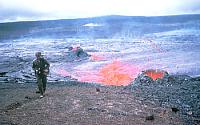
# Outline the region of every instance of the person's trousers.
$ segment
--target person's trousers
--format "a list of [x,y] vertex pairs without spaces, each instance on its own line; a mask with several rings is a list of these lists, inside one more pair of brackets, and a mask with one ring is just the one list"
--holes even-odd
[[47,76],[45,75],[37,75],[37,82],[39,91],[42,96],[44,93],[45,93],[47,80]]

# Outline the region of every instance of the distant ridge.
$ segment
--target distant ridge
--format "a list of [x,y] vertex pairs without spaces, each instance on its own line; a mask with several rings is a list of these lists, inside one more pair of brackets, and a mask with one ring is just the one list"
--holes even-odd
[[149,18],[153,19],[158,18],[175,18],[179,17],[184,18],[197,18],[198,16],[198,20],[200,18],[200,14],[184,14],[180,15],[172,15],[156,16],[135,16],[119,15],[110,15],[102,16],[92,17],[82,18],[66,19],[60,19],[50,20],[46,20],[30,21],[22,21],[10,22],[6,22],[0,23],[0,24],[11,23],[17,23],[24,22],[22,23],[29,22],[42,22],[51,21],[49,22],[54,21],[52,22],[57,21],[65,21],[69,20],[67,21],[83,20],[89,20],[104,19],[131,19],[142,18],[140,19]]
[[[12,22],[8,23],[0,23],[0,39],[12,39],[28,37],[52,37],[56,38],[73,37],[86,37],[105,38],[112,37],[123,33],[124,32],[132,32],[136,34],[144,35],[142,34],[161,32],[166,31],[183,28],[183,26],[187,28],[195,27],[195,25],[200,24],[200,14],[189,14],[185,15],[181,15],[161,16],[127,16],[117,15],[103,16],[86,18],[70,19],[51,20],[33,21]],[[92,24],[101,25],[98,29],[93,27],[93,29],[84,27],[83,26],[88,24]],[[188,22],[194,22],[189,24]]]

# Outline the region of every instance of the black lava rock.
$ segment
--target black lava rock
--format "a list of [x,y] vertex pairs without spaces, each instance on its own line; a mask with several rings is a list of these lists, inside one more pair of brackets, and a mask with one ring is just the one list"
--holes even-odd
[[175,107],[173,107],[171,108],[172,112],[176,112],[175,113],[179,111],[179,109]]
[[154,115],[148,115],[150,116],[145,116],[147,117],[144,119],[149,120],[151,121],[154,120]]

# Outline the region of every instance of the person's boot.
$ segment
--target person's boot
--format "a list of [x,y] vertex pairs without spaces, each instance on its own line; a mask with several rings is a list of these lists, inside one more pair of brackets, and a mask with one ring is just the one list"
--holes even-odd
[[37,94],[41,92],[40,91],[36,91]]
[[40,98],[43,98],[44,96],[45,95],[40,95]]

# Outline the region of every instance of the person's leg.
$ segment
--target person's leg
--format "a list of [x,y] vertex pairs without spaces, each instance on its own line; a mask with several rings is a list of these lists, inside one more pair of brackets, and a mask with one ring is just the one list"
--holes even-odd
[[39,75],[37,78],[38,88],[40,92],[40,93],[42,96],[44,92],[43,87],[42,79]]
[[44,75],[42,79],[43,87],[43,93],[45,93],[46,89],[47,79],[48,78]]
[[[38,93],[40,93],[38,85],[38,79],[36,83],[37,84],[37,88],[36,93],[40,94]],[[36,79],[37,79],[37,78],[36,77]]]

